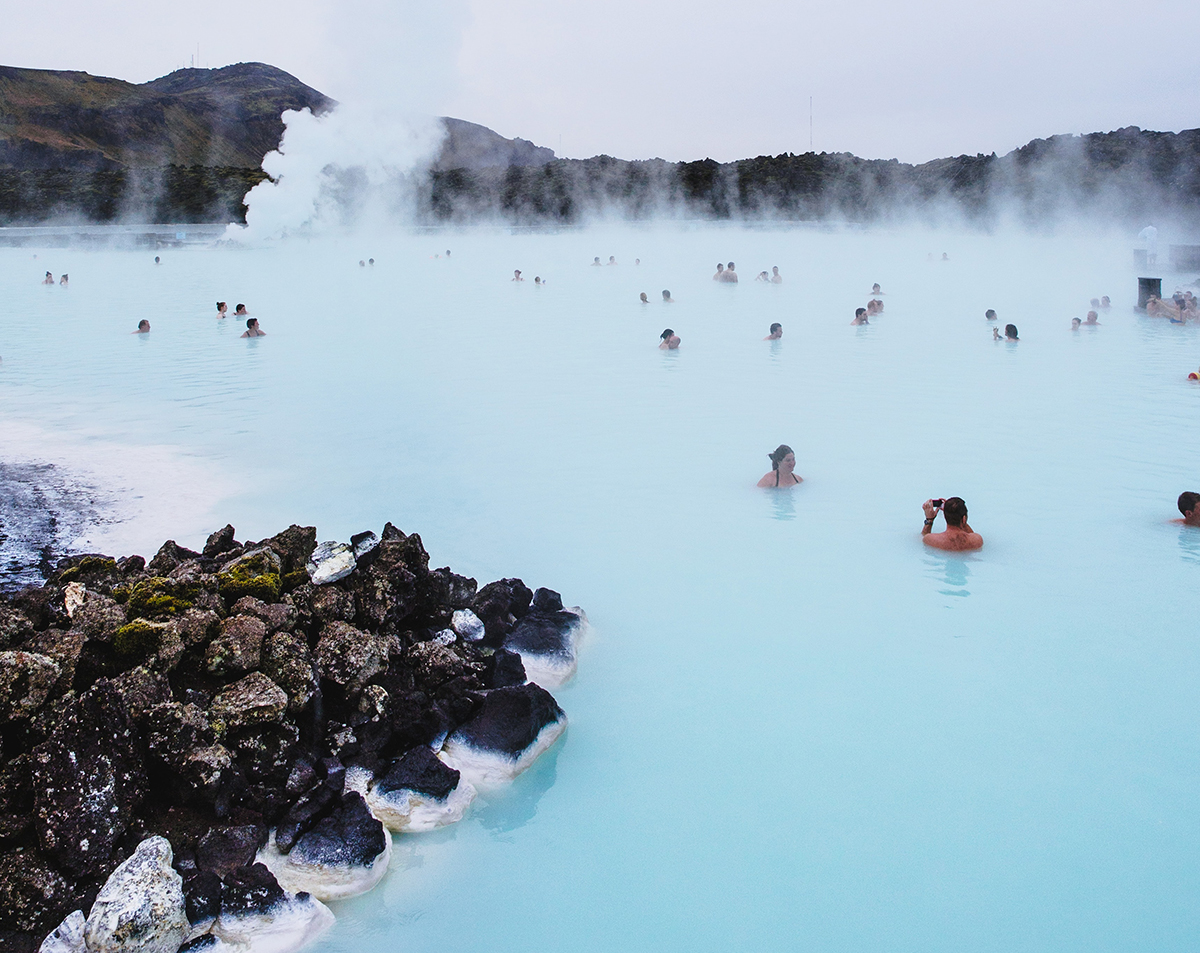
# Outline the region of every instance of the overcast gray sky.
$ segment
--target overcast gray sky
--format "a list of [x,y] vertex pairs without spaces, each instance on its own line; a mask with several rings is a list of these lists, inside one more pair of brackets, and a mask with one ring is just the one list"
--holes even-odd
[[0,0],[0,64],[76,70],[142,82],[189,64],[199,46],[199,64],[212,67],[252,60],[272,63],[339,100],[352,96],[394,97],[414,106],[482,123],[508,136],[522,136],[573,158],[605,153],[625,158],[730,159],[809,150],[809,96],[813,99],[812,143],[818,151],[849,151],[865,157],[921,161],[944,155],[1008,150],[1032,138],[1134,125],[1167,131],[1200,126],[1194,52],[1176,52],[1192,45],[1200,27],[1200,3],[1171,0],[1100,2],[1025,0],[973,5],[947,0],[845,0],[841,4],[755,0],[734,4],[709,0],[616,0],[582,3],[565,0],[295,0],[291,4],[222,0],[187,6],[158,0],[68,1],[41,5]]

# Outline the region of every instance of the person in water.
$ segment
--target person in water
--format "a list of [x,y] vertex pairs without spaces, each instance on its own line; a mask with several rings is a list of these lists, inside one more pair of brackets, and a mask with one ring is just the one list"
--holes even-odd
[[616,265],[617,263],[615,256],[610,256],[610,258],[607,264],[610,265]]
[[1105,295],[1101,297],[1101,303],[1100,305],[1101,309],[1109,309],[1111,306],[1111,302],[1109,296]]
[[772,271],[772,275],[770,279],[771,283],[778,284],[784,283],[782,277],[779,272],[778,266],[773,266]]
[[599,256],[595,256],[591,266],[601,266],[601,262]]
[[1091,309],[1098,309],[1100,306],[1100,302],[1098,298],[1093,298],[1089,301]]
[[793,450],[788,445],[781,445],[768,455],[772,465],[772,470],[765,474],[757,483],[757,487],[780,488],[790,488],[804,481],[794,473],[796,461]]
[[1077,317],[1072,318],[1071,325],[1071,331],[1079,331],[1081,324],[1081,319]]
[[736,272],[734,262],[731,261],[727,263],[725,271],[723,272],[721,280],[728,283],[737,283],[739,278]]
[[861,307],[856,309],[854,318],[851,323],[851,325],[867,325],[869,322],[866,309]]
[[[946,499],[928,500],[922,505],[925,517],[922,533],[923,544],[936,548],[949,551],[963,551],[979,549],[983,544],[983,538],[971,529],[967,521],[968,510],[965,503],[961,498],[954,497]],[[932,528],[939,509],[946,520],[946,529],[940,533],[933,533]]]
[[648,304],[648,297],[646,293],[642,292],[639,297],[640,302],[644,304]]
[[358,263],[360,267],[365,267],[366,265],[365,261],[360,259],[359,263]]
[[879,283],[875,283],[872,285],[871,294],[875,296],[883,294],[881,287]]
[[218,319],[223,319],[227,317],[227,303],[223,301],[218,301],[216,304],[217,315]]
[[997,315],[995,309],[989,309],[985,311],[985,319],[989,321],[993,321],[997,320]]
[[664,289],[662,292],[662,298],[664,303],[674,303],[675,299],[672,298],[669,290]]
[[514,276],[511,280],[515,282],[519,282],[524,280],[521,276],[521,271],[518,269],[514,269]]
[[883,302],[878,299],[872,299],[868,301],[867,310],[868,315],[877,315],[883,311]]
[[54,278],[51,272],[47,271],[44,278],[42,282],[45,285],[54,285]]
[[1191,526],[1200,527],[1200,494],[1186,490],[1178,496],[1177,506],[1183,518],[1175,521]]
[[1011,342],[1015,342],[1019,341],[1017,326],[1011,323],[1006,325],[1005,330],[1005,340]]
[[658,349],[677,349],[680,345],[681,339],[672,329],[668,328],[661,333],[660,338],[661,342]]
[[375,260],[373,258],[369,258],[368,260],[368,264],[369,266],[373,266],[375,264]]
[[716,266],[716,271],[712,278],[715,281],[723,281],[724,263],[718,262]]
[[769,330],[769,335],[762,340],[778,340],[782,338],[782,327],[780,323],[771,323]]
[[145,319],[140,320],[136,331],[130,333],[135,334],[144,334],[150,332],[150,322]]
[[1092,326],[1099,325],[1097,311],[1092,310],[1087,312],[1086,319],[1083,323]]
[[248,317],[248,312],[245,305],[241,303],[238,303],[235,308],[235,312],[234,316],[239,317]]
[[540,276],[535,276],[535,286],[541,286],[543,282]]
[[69,277],[67,274],[63,274],[60,279],[59,284],[62,287],[68,287]]
[[154,262],[157,265],[161,264],[161,260],[159,256],[155,256]]
[[243,338],[265,336],[265,332],[260,329],[258,319],[254,318],[249,318],[246,323],[247,329],[241,336]]
[[755,277],[755,281],[769,282],[769,275],[767,271],[763,270]]

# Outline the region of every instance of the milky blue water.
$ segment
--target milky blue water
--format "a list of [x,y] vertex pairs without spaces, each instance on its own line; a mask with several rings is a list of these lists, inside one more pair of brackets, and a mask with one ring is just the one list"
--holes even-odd
[[[1130,241],[1105,234],[1040,236],[709,227],[518,234],[484,230],[235,249],[143,251],[0,249],[0,404],[5,418],[76,443],[80,467],[143,445],[170,446],[232,489],[188,531],[145,525],[146,556],[169,534],[192,546],[228,519],[242,538],[264,536],[298,520],[330,540],[391,521],[422,536],[434,562],[486,580],[515,574],[586,608],[596,628],[575,681],[555,693],[572,720],[566,738],[531,771],[451,830],[397,839],[394,868],[375,893],[335,906],[339,919],[319,953],[441,950],[1060,951],[1194,950],[1200,931],[1199,531],[1171,524],[1179,491],[1200,488],[1200,387],[1184,379],[1200,364],[1200,333],[1138,316]],[[923,499],[960,494],[986,547],[968,557],[934,554],[920,544]],[[777,443],[794,446],[805,484],[788,494],[754,488]],[[249,342],[213,315],[215,300],[245,301],[269,336]],[[982,312],[990,307],[1020,328],[1020,344],[994,343]],[[868,328],[848,325],[878,280],[887,308]],[[1068,330],[1101,293],[1113,298],[1099,328]],[[710,281],[714,264],[735,259],[743,280],[735,288]],[[69,290],[37,284],[45,269],[72,274]],[[655,347],[665,326],[684,339],[677,353]],[[751,280],[778,264],[783,286]],[[762,342],[772,320],[784,324],[783,341]],[[151,335],[128,334],[145,316]]]

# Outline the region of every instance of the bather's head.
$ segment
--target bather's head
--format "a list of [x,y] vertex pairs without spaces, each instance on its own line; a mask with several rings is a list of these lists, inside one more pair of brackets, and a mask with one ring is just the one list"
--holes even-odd
[[138,327],[138,331],[144,333],[149,332],[150,328],[150,323],[147,319],[143,319],[139,321]]
[[1081,325],[1081,319],[1074,317],[1071,322],[1072,330],[1077,330]]
[[664,289],[662,292],[662,297],[665,302],[670,302],[673,300],[671,294],[669,290]]
[[728,261],[727,266],[726,266],[728,270],[733,271],[735,270],[735,266],[734,262],[730,261],[729,263]]
[[771,324],[769,330],[769,336],[776,339],[781,338],[782,334],[782,327],[780,323],[776,322]]
[[256,330],[258,327],[258,319],[254,318],[249,318],[246,323],[247,329],[250,330]]
[[672,328],[667,328],[660,334],[660,339],[665,341],[669,339],[674,336],[674,332]]
[[995,309],[989,309],[985,311],[985,318],[990,321],[997,319],[997,315]]
[[1012,323],[1006,325],[1005,330],[1005,337],[1009,340],[1018,340],[1018,328]]
[[967,517],[967,507],[963,499],[956,497],[952,497],[945,500],[942,509],[943,515],[948,525],[953,526],[962,526]]
[[789,446],[781,444],[772,452],[767,455],[771,461],[773,470],[788,473],[793,472],[795,465],[795,458],[794,451]]
[[1200,525],[1200,493],[1185,491],[1178,497],[1177,506],[1185,521],[1193,525]]
[[648,298],[647,293],[641,292],[639,298],[642,303],[648,303]]

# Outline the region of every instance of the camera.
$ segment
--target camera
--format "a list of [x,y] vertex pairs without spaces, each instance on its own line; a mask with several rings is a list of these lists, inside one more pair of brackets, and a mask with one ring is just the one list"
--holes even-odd
[[930,501],[936,508],[940,510],[944,506],[945,500],[943,499],[934,499]]

